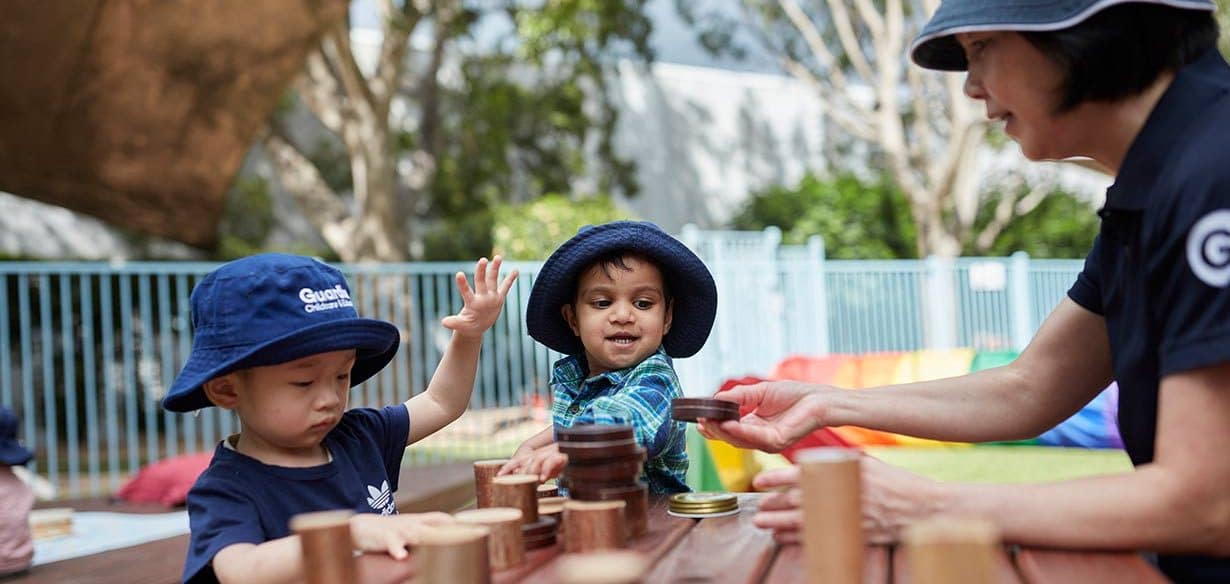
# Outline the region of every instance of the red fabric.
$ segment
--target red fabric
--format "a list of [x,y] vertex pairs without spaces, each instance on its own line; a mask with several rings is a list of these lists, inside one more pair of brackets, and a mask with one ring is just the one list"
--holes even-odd
[[158,503],[171,507],[182,505],[186,502],[187,493],[200,475],[207,468],[212,457],[211,451],[178,456],[160,461],[146,466],[134,477],[121,487],[117,494],[120,499],[134,503]]
[[[781,452],[790,462],[795,462],[795,454],[801,450],[814,447],[826,446],[851,448],[857,446],[846,440],[829,428],[821,428],[806,436]],[[745,377],[729,379],[723,382],[717,393],[725,391],[741,385],[749,385],[769,380],[753,376],[745,376]],[[740,416],[748,414],[751,410],[747,408],[741,408]]]

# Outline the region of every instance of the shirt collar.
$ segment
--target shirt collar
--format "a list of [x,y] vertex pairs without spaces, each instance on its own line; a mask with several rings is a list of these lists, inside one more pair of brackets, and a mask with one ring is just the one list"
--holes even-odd
[[1114,184],[1107,191],[1106,208],[1145,209],[1151,185],[1157,180],[1160,171],[1174,153],[1188,126],[1197,121],[1214,100],[1230,90],[1227,81],[1227,65],[1217,49],[1213,50],[1181,69],[1154,108],[1124,157]]
[[561,384],[578,389],[583,385],[593,385],[602,383],[606,385],[615,386],[621,385],[630,373],[645,362],[656,358],[669,360],[664,347],[660,346],[655,352],[640,362],[619,370],[608,371],[592,377],[586,378],[588,368],[585,363],[583,355],[571,355],[558,360],[553,369],[553,377]]

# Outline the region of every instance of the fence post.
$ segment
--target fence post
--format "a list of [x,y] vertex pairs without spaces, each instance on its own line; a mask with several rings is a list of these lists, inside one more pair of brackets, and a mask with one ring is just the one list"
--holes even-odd
[[[689,223],[681,227],[680,240],[698,256],[710,269],[719,292],[719,299],[714,326],[706,343],[698,353],[689,358],[678,360],[675,364],[684,395],[689,397],[710,395],[715,391],[717,386],[711,378],[716,377],[720,378],[720,373],[715,374],[712,367],[705,367],[706,363],[720,363],[726,346],[721,330],[724,321],[723,312],[725,306],[721,299],[722,279],[720,266],[717,255],[721,252],[715,251],[707,258],[701,245],[702,233],[695,224]],[[714,245],[710,248],[717,250],[721,245]]]
[[757,356],[753,362],[757,365],[760,371],[768,371],[784,355],[786,348],[789,344],[786,338],[787,330],[784,324],[786,300],[781,286],[780,263],[778,258],[783,232],[776,226],[767,226],[763,232],[763,255],[766,265],[760,275],[763,280],[756,283],[761,292],[760,297],[760,309],[758,313],[764,317],[763,322],[766,341],[757,347]]
[[810,262],[813,266],[812,274],[814,295],[814,312],[813,337],[816,343],[814,353],[821,356],[827,356],[830,351],[830,343],[828,325],[828,303],[826,269],[826,254],[823,239],[816,234],[807,239],[807,251]]
[[1032,320],[1032,309],[1033,305],[1029,277],[1030,256],[1025,252],[1019,251],[1012,254],[1010,261],[1010,270],[1009,307],[1011,314],[1011,333],[1013,348],[1017,351],[1022,351],[1028,344],[1032,337],[1034,330],[1034,324]]
[[957,343],[957,301],[955,285],[955,259],[950,257],[929,256],[924,260],[925,268],[926,294],[923,305],[925,347],[932,350],[954,348]]

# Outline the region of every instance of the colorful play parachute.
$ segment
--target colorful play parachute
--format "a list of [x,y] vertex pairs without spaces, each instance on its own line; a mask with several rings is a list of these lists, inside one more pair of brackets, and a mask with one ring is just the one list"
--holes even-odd
[[[828,384],[856,391],[866,388],[950,377],[1007,364],[1017,357],[1017,352],[976,352],[968,348],[955,350],[878,353],[860,355],[792,356],[781,361],[769,375],[768,379],[786,379]],[[1035,439],[1018,443],[1027,444],[1092,448],[1122,448],[1116,421],[1118,391],[1116,384],[1111,384],[1092,401],[1068,419]],[[800,449],[816,446],[967,446],[963,444],[926,440],[879,431],[853,427],[834,427],[820,430],[807,437],[783,453],[789,458]],[[754,377],[727,380],[719,390],[761,380]]]

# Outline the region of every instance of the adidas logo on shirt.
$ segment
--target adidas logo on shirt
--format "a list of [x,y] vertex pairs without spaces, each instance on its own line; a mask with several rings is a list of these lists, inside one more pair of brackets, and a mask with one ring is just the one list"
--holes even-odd
[[382,515],[392,515],[396,513],[396,508],[389,485],[387,480],[381,483],[380,488],[371,485],[367,486],[368,495],[367,500],[372,509],[381,512]]
[[354,306],[347,290],[342,285],[338,284],[332,288],[319,290],[314,290],[310,288],[302,288],[299,292],[299,298],[304,304],[304,311],[310,313]]

